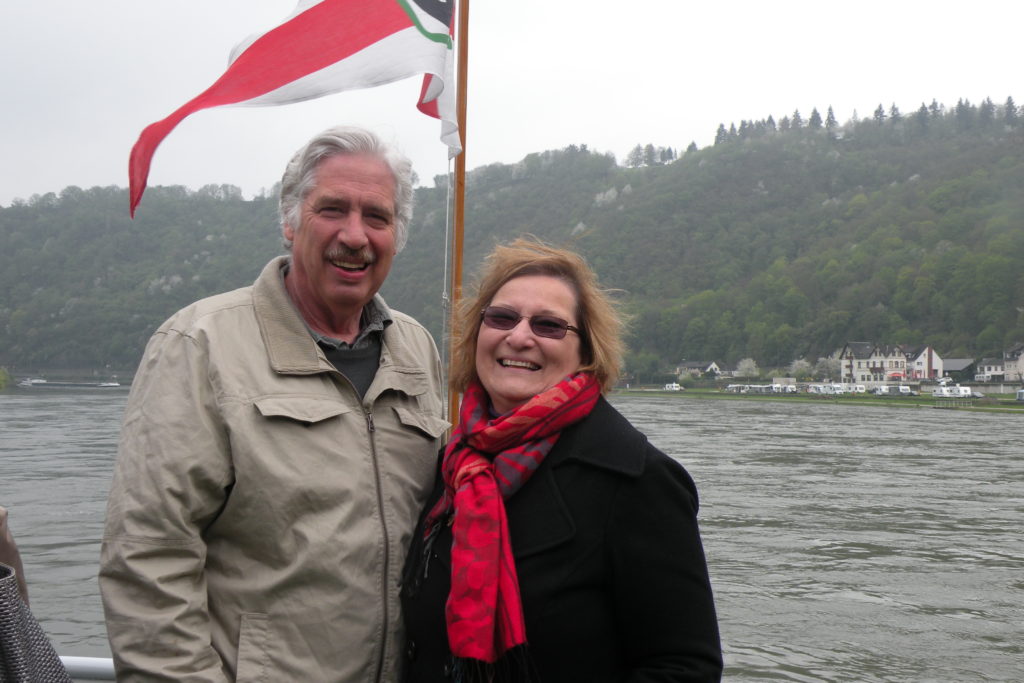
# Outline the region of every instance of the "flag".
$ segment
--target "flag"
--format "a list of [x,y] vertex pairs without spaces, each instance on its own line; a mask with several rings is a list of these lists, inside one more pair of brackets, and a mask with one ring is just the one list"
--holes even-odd
[[351,89],[370,88],[418,74],[425,74],[417,107],[424,113],[442,120],[442,139],[453,157],[461,151],[456,117],[453,70],[454,0],[300,0],[293,14],[272,30],[246,39],[232,50],[227,70],[212,86],[165,118],[145,128],[131,151],[129,162],[130,211],[133,217],[145,189],[152,157],[160,143],[184,118],[199,110],[224,105],[277,105],[302,101]]

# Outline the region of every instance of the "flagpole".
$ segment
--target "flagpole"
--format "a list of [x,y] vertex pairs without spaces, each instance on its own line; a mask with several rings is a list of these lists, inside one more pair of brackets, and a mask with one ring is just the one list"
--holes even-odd
[[[449,329],[455,333],[454,321],[461,297],[463,264],[466,156],[467,152],[466,118],[467,114],[468,49],[469,0],[462,0],[458,4],[459,17],[457,41],[457,90],[456,113],[462,151],[455,159],[453,226],[453,237],[451,249],[452,274],[451,281],[451,316]],[[458,422],[459,395],[449,387],[448,392],[448,418],[454,427]],[[449,344],[449,369],[454,356],[454,334],[450,334]]]

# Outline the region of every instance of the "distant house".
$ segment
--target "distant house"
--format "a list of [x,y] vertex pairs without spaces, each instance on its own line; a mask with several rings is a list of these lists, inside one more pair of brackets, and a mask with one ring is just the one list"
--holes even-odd
[[907,371],[907,360],[903,350],[899,345],[877,344],[870,342],[848,342],[832,355],[840,361],[840,382],[853,384],[868,382],[902,381],[906,379]]
[[944,369],[943,360],[933,348],[927,345],[904,345],[902,349],[907,362],[906,367],[907,380],[936,379],[944,375]]
[[958,359],[952,358],[944,360],[945,376],[949,376],[960,381],[966,381],[973,377],[974,372],[975,360],[971,358],[962,358]]
[[1017,343],[1009,349],[1005,350],[1003,355],[1005,378],[1008,381],[1024,381],[1024,343]]
[[862,373],[865,364],[870,357],[875,346],[873,342],[854,342],[849,342],[832,354],[832,358],[839,360],[840,366],[840,382],[852,382],[860,370]]
[[695,377],[699,377],[711,374],[716,375],[723,374],[720,367],[715,361],[683,361],[676,369],[676,374],[680,376],[684,374],[688,374]]
[[1005,374],[1004,360],[1001,358],[983,358],[975,366],[974,380],[983,382],[1000,381],[1004,380]]

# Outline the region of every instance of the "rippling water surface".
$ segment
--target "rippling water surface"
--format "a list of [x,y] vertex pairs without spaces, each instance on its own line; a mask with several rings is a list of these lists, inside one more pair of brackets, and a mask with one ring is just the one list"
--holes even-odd
[[613,401],[658,446],[685,464],[699,485],[703,534],[719,611],[729,680],[1024,681],[1024,460],[1020,417],[928,409],[891,409],[823,404],[652,398],[622,398]]
[[[703,400],[684,397],[615,396],[612,402],[658,446],[681,461],[696,479],[701,498],[701,523],[718,607],[729,680],[842,681],[1024,681],[1024,424],[1020,417],[941,410],[856,407],[833,403]],[[34,612],[63,654],[109,656],[95,577],[106,495],[115,454],[118,427],[126,390],[61,391],[50,389],[0,392],[0,503],[11,510],[11,523],[24,557]]]
[[25,564],[32,610],[62,655],[109,656],[96,577],[106,499],[115,458],[118,430],[128,390],[119,388],[98,390],[18,389],[0,393],[0,504],[9,509],[9,522]]

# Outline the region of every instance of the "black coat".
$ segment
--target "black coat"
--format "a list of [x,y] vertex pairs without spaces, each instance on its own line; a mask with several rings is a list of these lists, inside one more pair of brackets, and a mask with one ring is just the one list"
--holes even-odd
[[[529,653],[540,683],[566,683],[716,681],[721,677],[722,659],[713,598],[696,518],[698,501],[695,485],[683,467],[647,442],[646,438],[602,398],[589,416],[566,430],[536,472],[505,504],[523,604]],[[445,524],[434,543],[423,577],[421,527],[416,531],[401,595],[408,635],[405,683],[449,682],[450,666],[444,608],[450,585],[451,529]],[[443,491],[440,476],[425,510],[429,510]]]

